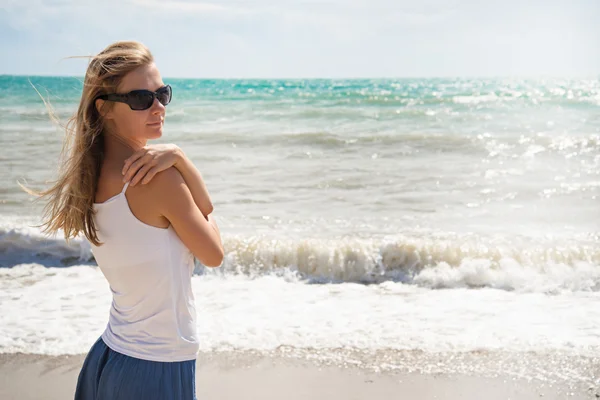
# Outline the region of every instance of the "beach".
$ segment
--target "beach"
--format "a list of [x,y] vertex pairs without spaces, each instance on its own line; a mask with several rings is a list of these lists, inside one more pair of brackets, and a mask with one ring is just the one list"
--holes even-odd
[[[191,284],[195,300],[199,349],[197,377],[197,398],[426,399],[594,399],[600,387],[600,182],[600,121],[597,117],[600,89],[598,79],[419,78],[393,79],[165,79],[173,88],[173,100],[168,106],[163,136],[154,143],[176,143],[200,170],[211,194],[225,249],[223,266],[212,270],[196,262]],[[75,111],[82,90],[80,77],[28,77],[3,75],[0,102],[0,148],[7,149],[0,162],[0,290],[0,399],[69,398],[85,353],[106,328],[112,300],[111,290],[83,237],[66,242],[61,235],[45,236],[38,227],[43,204],[34,202],[15,182],[41,189],[54,177],[64,133],[50,122],[46,109],[31,84],[47,96],[62,122]]]
[[[272,400],[284,398],[292,400],[311,399],[315,400],[356,399],[388,399],[507,400],[528,400],[532,399],[563,400],[595,399],[600,397],[600,387],[559,385],[507,376],[488,378],[464,375],[405,373],[376,373],[350,366],[325,366],[302,361],[235,353],[226,355],[200,355],[197,360],[196,392],[198,399],[211,399],[234,400],[255,399]],[[41,399],[52,400],[71,398],[74,392],[78,373],[84,359],[83,355],[54,357],[18,354],[8,355],[2,354],[0,358],[0,398],[10,400],[14,399],[27,400]]]

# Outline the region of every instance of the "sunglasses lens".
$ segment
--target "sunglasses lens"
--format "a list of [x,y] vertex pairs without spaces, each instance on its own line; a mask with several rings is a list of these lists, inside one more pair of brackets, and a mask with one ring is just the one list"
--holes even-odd
[[[146,90],[137,90],[129,93],[126,101],[132,110],[144,110],[149,109],[152,105],[154,101],[154,93],[150,91]],[[170,103],[172,94],[171,86],[166,86],[156,91],[156,97],[160,103],[165,106]]]
[[170,103],[172,95],[172,91],[170,86],[165,86],[167,87],[162,88],[158,91],[157,92],[157,98],[160,103],[164,106],[168,105]]
[[152,106],[153,100],[153,96],[151,92],[145,91],[141,91],[137,92],[132,92],[129,96],[128,103],[133,110],[143,110],[147,109]]

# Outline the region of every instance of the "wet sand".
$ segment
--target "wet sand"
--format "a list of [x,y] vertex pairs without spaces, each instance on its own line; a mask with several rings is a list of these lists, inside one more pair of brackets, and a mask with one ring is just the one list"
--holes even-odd
[[[600,398],[600,388],[559,386],[533,380],[516,379],[512,377],[498,377],[492,378],[463,375],[407,373],[377,373],[354,367],[321,366],[302,360],[281,359],[270,357],[250,357],[245,355],[201,354],[197,360],[196,382],[198,399],[215,399],[230,400],[255,399],[268,400],[283,399],[292,400],[309,399],[313,400],[390,399],[506,400],[547,399],[555,400]],[[23,354],[0,354],[0,399],[7,400],[17,399],[24,400],[36,399],[61,400],[72,398],[77,380],[85,355],[55,357]]]

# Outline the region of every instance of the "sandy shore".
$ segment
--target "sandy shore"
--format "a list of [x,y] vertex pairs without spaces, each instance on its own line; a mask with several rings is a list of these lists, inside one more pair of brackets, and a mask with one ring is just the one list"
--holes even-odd
[[[205,354],[198,357],[196,382],[198,399],[259,399],[263,400],[278,399],[296,400],[303,399],[320,400],[345,399],[424,399],[500,400],[551,399],[555,400],[576,399],[600,399],[600,388],[559,386],[537,381],[530,381],[505,377],[488,378],[463,375],[426,374],[408,373],[375,373],[352,367],[320,366],[307,361],[219,354],[209,356]],[[0,354],[0,399],[7,400],[17,399],[24,400],[36,399],[61,400],[72,398],[78,374],[84,359],[85,355],[53,357],[21,354]]]

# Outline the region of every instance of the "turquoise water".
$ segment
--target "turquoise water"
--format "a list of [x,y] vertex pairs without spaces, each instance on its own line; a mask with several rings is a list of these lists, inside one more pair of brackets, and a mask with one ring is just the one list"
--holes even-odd
[[[376,247],[391,237],[400,248],[416,246],[418,265],[449,261],[456,265],[473,256],[487,258],[494,266],[506,255],[524,264],[598,262],[600,209],[600,84],[598,80],[420,79],[338,80],[211,80],[163,78],[174,88],[174,98],[168,107],[164,135],[157,142],[175,142],[193,159],[207,180],[225,236],[241,240],[289,240],[289,249],[296,249],[304,239],[332,240],[331,248],[340,249],[350,239]],[[1,76],[0,107],[0,146],[5,149],[0,165],[5,172],[0,181],[1,217],[7,230],[24,225],[23,218],[38,219],[42,208],[16,186],[17,179],[37,187],[54,178],[63,132],[52,124],[37,88],[63,122],[76,110],[82,85],[81,78]]]
[[[302,225],[303,217],[331,215],[330,208],[341,211],[336,219],[346,221],[357,216],[352,210],[359,207],[370,215],[365,226],[380,218],[410,219],[412,225],[451,230],[467,225],[470,230],[513,231],[502,214],[517,215],[511,225],[532,234],[550,231],[576,233],[597,231],[599,181],[600,125],[600,83],[596,80],[420,79],[372,80],[209,80],[164,78],[174,89],[174,98],[168,109],[164,137],[157,142],[176,142],[201,164],[226,217],[235,219],[246,210],[249,218],[263,218],[262,205],[269,204],[272,220],[289,218],[294,229]],[[14,184],[22,178],[40,182],[53,178],[48,167],[55,165],[62,134],[49,120],[46,109],[34,87],[47,99],[63,122],[75,111],[82,87],[81,78],[0,76],[1,147],[15,149],[2,160],[7,173],[0,182],[0,188],[5,214],[22,213],[28,199]],[[367,234],[395,232],[396,226],[385,230],[381,221],[366,230]],[[345,223],[331,234],[358,234],[360,229],[349,230]],[[272,179],[278,182],[280,191],[272,191]],[[310,223],[302,231],[312,230]]]
[[[555,132],[566,131],[598,132],[598,122],[585,113],[594,113],[600,100],[598,80],[541,80],[537,81],[438,79],[370,80],[221,80],[163,79],[174,88],[171,121],[183,124],[209,122],[253,121],[280,130],[295,129],[289,123],[300,124],[295,130],[309,126],[324,131],[345,130],[368,133],[387,131],[400,134],[407,130],[417,130],[421,133],[479,133],[483,130],[514,131],[522,129],[525,134],[539,130]],[[78,102],[82,86],[81,78],[0,76],[3,91],[0,95],[0,111],[4,121],[16,121],[43,112],[43,105],[33,86],[61,112],[69,113]],[[547,117],[554,113],[555,118],[549,130]],[[221,118],[225,121],[215,121],[210,118]]]

